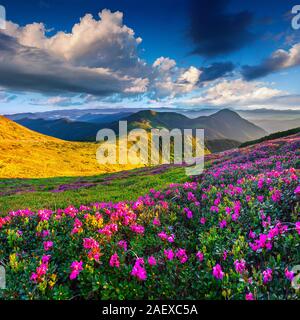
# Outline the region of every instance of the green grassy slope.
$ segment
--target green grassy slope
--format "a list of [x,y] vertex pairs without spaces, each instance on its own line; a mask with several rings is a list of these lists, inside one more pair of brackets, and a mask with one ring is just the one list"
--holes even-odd
[[89,177],[78,177],[35,179],[0,179],[0,213],[7,213],[8,211],[28,208],[32,210],[36,210],[42,208],[56,209],[65,207],[71,204],[76,206],[85,203],[87,204],[96,202],[107,201],[112,201],[133,200],[148,192],[150,188],[163,188],[172,183],[178,183],[186,180],[184,168],[171,166],[161,166],[152,168],[143,168],[111,174],[106,174]]

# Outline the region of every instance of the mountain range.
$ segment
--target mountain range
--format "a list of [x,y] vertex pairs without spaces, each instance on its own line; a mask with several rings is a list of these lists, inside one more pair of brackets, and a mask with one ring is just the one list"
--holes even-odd
[[[73,121],[96,123],[109,123],[123,118],[140,111],[145,110],[140,108],[128,108],[124,107],[114,108],[103,108],[100,107],[96,109],[61,109],[43,112],[11,114],[5,116],[10,119],[16,121],[27,118],[30,119],[58,120],[63,119],[67,119]],[[284,109],[286,110],[264,109],[235,109],[234,111],[237,113],[243,118],[262,128],[269,133],[295,128],[300,126],[300,110]],[[209,116],[221,110],[220,108],[204,107],[202,106],[196,107],[190,108],[164,108],[154,109],[158,112],[174,112],[182,114],[190,118],[195,118],[203,116]]]
[[[158,112],[151,110],[144,110],[131,114],[125,113],[119,113],[112,115],[98,115],[88,114],[83,117],[81,115],[81,121],[72,121],[68,119],[47,120],[43,119],[35,119],[25,118],[16,120],[16,122],[35,131],[51,136],[66,140],[75,141],[94,141],[98,130],[105,128],[110,128],[118,132],[119,120],[127,121],[128,126],[128,130],[139,128],[149,130],[153,128],[165,128],[171,130],[175,128],[182,129],[205,129],[205,137],[206,141],[211,141],[211,146],[218,145],[218,149],[213,151],[221,151],[230,147],[237,146],[243,142],[260,138],[268,134],[266,131],[250,122],[244,119],[234,111],[228,109],[224,109],[208,116],[202,116],[192,119],[179,113],[171,112]],[[222,148],[222,141],[225,143]]]

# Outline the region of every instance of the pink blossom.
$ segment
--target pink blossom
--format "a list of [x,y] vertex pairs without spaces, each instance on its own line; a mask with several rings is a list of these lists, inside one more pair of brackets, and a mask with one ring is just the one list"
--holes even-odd
[[188,201],[192,201],[192,202],[196,201],[196,198],[192,192],[188,192],[187,195]]
[[165,249],[164,252],[165,257],[169,260],[173,260],[174,258],[174,251],[173,253],[172,249],[167,249],[169,250]]
[[154,266],[158,263],[157,262],[154,256],[150,256],[148,259],[148,262],[150,266]]
[[293,271],[289,271],[287,267],[285,270],[285,275],[288,280],[292,281],[294,277],[295,276]]
[[127,251],[128,247],[127,242],[124,240],[122,240],[118,242],[118,245],[121,249],[122,247],[124,251]]
[[229,215],[231,212],[231,208],[227,207],[225,208],[225,212]]
[[92,238],[84,238],[83,241],[83,247],[86,249],[98,248],[99,246],[98,242]]
[[249,301],[254,300],[255,300],[254,297],[254,295],[250,292],[246,294],[245,299]]
[[256,235],[251,229],[249,233],[249,238],[253,239],[257,236]]
[[188,255],[187,257],[186,251],[185,249],[179,248],[176,253],[176,257],[178,258],[181,263],[185,263],[188,259]]
[[133,225],[130,227],[132,231],[138,234],[143,234],[145,229],[144,228],[143,226],[139,225]]
[[193,217],[193,213],[189,208],[185,208],[183,209],[185,214],[186,214],[187,218],[190,219]]
[[50,235],[50,231],[48,230],[43,230],[42,233],[42,237],[44,238],[49,236]]
[[115,267],[118,268],[120,267],[120,263],[119,258],[117,253],[114,253],[111,257],[109,263],[111,267]]
[[200,218],[200,222],[203,226],[204,225],[206,221],[207,220],[203,217]]
[[295,227],[296,225],[296,229],[299,235],[300,235],[300,221],[296,222]]
[[239,260],[235,260],[234,263],[235,269],[238,273],[242,274],[246,269],[246,264],[245,260],[241,259],[239,262]]
[[131,274],[132,275],[136,277],[140,280],[144,280],[143,281],[147,279],[147,273],[145,268],[144,267],[144,259],[142,258],[137,258],[135,264],[132,269]]
[[264,196],[257,196],[257,200],[262,203],[264,200]]
[[216,206],[211,206],[210,211],[218,213],[219,212],[219,208]]
[[43,256],[42,257],[42,263],[44,264],[48,264],[51,258],[51,255],[45,255]]
[[51,241],[47,241],[43,243],[44,250],[46,251],[50,250],[53,246],[53,242]]
[[279,190],[275,190],[272,194],[272,195],[271,197],[274,202],[279,202],[281,199],[281,192]]
[[74,221],[73,229],[71,233],[74,234],[78,233],[82,227],[82,222],[77,218],[75,218],[75,223]]
[[224,276],[224,272],[222,270],[221,266],[218,264],[216,264],[213,268],[213,273],[212,271],[213,276],[217,279],[222,280]]
[[83,262],[81,261],[73,261],[70,268],[71,268],[70,280],[73,280],[77,278],[79,274],[83,269]]
[[204,254],[202,252],[198,251],[196,254],[197,259],[201,262],[204,260]]
[[222,220],[219,224],[220,228],[222,229],[226,227],[227,225],[227,221],[226,220]]
[[262,189],[264,183],[264,179],[262,178],[263,179],[259,179],[258,184],[258,188],[261,189]]
[[273,273],[272,269],[269,268],[264,271],[263,272],[263,280],[264,284],[268,283],[268,282],[272,281],[272,273]]
[[158,236],[159,238],[163,240],[167,240],[168,235],[164,232],[163,231],[159,233]]
[[153,223],[153,225],[158,226],[162,225],[161,224],[160,220],[158,218],[154,218]]

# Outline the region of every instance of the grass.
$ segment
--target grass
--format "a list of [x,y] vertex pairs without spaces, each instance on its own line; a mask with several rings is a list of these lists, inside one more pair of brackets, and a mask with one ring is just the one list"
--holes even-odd
[[[104,201],[112,201],[133,200],[148,192],[150,188],[163,188],[167,186],[171,183],[179,183],[186,180],[184,168],[171,166],[161,166],[152,168],[143,168],[120,172],[112,174],[108,174],[86,177],[66,177],[35,179],[0,179],[0,213],[6,213],[12,210],[25,209],[37,210],[43,208],[53,209],[64,208],[71,204],[76,206]],[[59,192],[54,191],[64,188],[67,190]],[[75,189],[69,190],[71,188]]]

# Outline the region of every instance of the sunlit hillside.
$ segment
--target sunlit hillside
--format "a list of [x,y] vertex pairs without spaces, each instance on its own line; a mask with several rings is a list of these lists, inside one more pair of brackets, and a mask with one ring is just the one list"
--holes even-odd
[[90,143],[68,142],[34,132],[4,117],[0,116],[0,178],[35,178],[61,176],[85,176],[131,169],[139,165],[99,165],[96,159],[96,151],[98,146],[94,143]]

